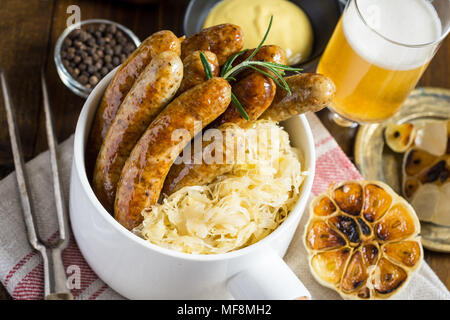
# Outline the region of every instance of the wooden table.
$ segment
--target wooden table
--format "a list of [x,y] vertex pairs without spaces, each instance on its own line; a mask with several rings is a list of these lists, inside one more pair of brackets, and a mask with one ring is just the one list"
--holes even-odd
[[[45,66],[57,136],[60,142],[69,137],[74,131],[76,122],[84,100],[74,94],[65,87],[58,77],[53,59],[53,50],[56,40],[65,27],[68,16],[66,12],[69,5],[76,4],[81,8],[81,19],[104,18],[119,22],[132,30],[142,39],[159,29],[170,29],[180,36],[182,32],[181,21],[188,1],[168,0],[151,4],[133,4],[116,1],[70,0],[29,0],[25,1],[9,0],[0,0],[0,66],[6,72],[17,114],[25,157],[29,160],[47,148],[41,98],[40,75],[41,66]],[[450,88],[450,38],[447,38],[421,80],[420,85]],[[11,172],[13,167],[6,121],[3,105],[0,110],[0,178]],[[437,253],[425,251],[426,260],[444,283],[450,289],[450,254]],[[327,111],[321,111],[319,115],[346,153],[352,158],[355,131],[339,128],[328,121]],[[0,284],[0,299],[11,299],[4,289]],[[135,0],[131,2],[147,2],[144,0]]]

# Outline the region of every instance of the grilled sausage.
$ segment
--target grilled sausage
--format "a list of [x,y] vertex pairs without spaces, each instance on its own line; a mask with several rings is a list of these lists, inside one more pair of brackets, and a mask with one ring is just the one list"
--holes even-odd
[[[258,61],[271,62],[281,64],[286,64],[287,62],[286,54],[285,50],[278,46],[274,45],[263,45],[260,49],[256,54],[251,60],[254,61]],[[242,62],[246,59],[252,54],[255,49],[251,49],[246,52],[238,57],[236,59],[233,64],[233,67]],[[250,69],[246,69],[239,73],[236,77],[237,79],[241,79],[254,71]],[[267,72],[271,72],[263,67],[259,67]]]
[[[172,164],[178,155],[195,134],[225,111],[231,100],[231,87],[227,81],[222,78],[213,78],[183,93],[169,104],[153,121],[133,149],[123,168],[117,188],[114,211],[114,215],[117,221],[130,230],[138,225],[142,220],[141,211],[146,207],[156,204],[158,199],[166,176]],[[197,121],[201,121],[202,126],[197,125]],[[177,132],[177,128],[185,131]]]
[[[253,72],[243,79],[232,85],[232,91],[235,95],[246,111],[251,121],[258,119],[265,110],[271,105],[276,93],[276,86],[272,79],[257,72]],[[217,128],[224,123],[229,122],[235,123],[239,125],[247,121],[241,115],[234,103],[231,103],[225,112],[211,124],[211,127]]]
[[175,52],[166,51],[153,58],[137,79],[121,105],[102,144],[96,163],[93,180],[93,189],[99,200],[109,213],[113,213],[116,187],[123,167],[131,151],[150,123],[157,115],[172,99],[179,88],[183,74],[183,66],[180,58]]
[[[186,57],[183,61],[184,73],[182,82],[179,89],[178,94],[180,94],[193,87],[207,80],[203,65],[200,58],[200,51],[196,51]],[[219,66],[217,56],[213,53],[209,51],[203,51],[208,61],[211,68],[212,74],[214,77],[219,75]]]
[[[274,45],[263,45],[255,55],[252,59],[252,61],[260,61],[271,62],[281,64],[286,64],[287,60],[285,50],[278,46]],[[252,54],[255,49],[251,49],[246,52],[237,58],[233,64],[234,65],[241,63],[242,61],[246,59]]]
[[[227,172],[232,167],[222,163],[194,163],[193,159],[202,157],[204,151],[211,142],[203,140],[202,155],[192,155],[190,163],[173,164],[166,178],[163,189],[163,194],[170,194],[180,189],[185,186],[198,185],[203,185],[212,181],[217,176]],[[269,78],[259,73],[252,73],[232,86],[232,90],[246,111],[249,116],[250,120],[256,120],[271,104],[275,96],[276,86],[274,82]],[[223,114],[212,123],[210,127],[215,128],[225,123],[230,122],[241,125],[247,122],[241,115],[234,104],[232,103]],[[227,153],[225,140],[223,150]]]
[[181,44],[181,56],[183,60],[189,55],[198,50],[205,51],[210,51],[216,54],[220,65],[223,65],[229,56],[240,51],[243,47],[243,42],[244,42],[242,29],[239,26],[231,24],[221,24],[204,29],[197,33],[185,39]]
[[[266,45],[261,47],[252,59],[252,61],[261,61],[272,62],[282,64],[286,64],[287,59],[286,58],[286,53],[283,49],[278,46],[274,45]],[[251,49],[238,57],[237,57],[233,65],[239,64],[246,59],[252,54],[255,49]]]
[[262,114],[261,119],[269,119],[275,121],[283,121],[293,116],[304,113],[309,111],[314,112],[318,111],[325,107],[331,102],[334,97],[336,89],[334,84],[331,79],[321,74],[309,73],[299,74],[284,78],[293,92],[291,96],[284,90],[278,87],[274,100],[271,106]]
[[90,178],[92,174],[97,156],[107,132],[122,102],[134,83],[136,79],[142,71],[155,56],[164,51],[172,51],[180,55],[181,51],[180,40],[170,31],[163,30],[155,33],[143,41],[140,45],[119,68],[106,90],[96,113],[91,129],[87,145],[86,156],[86,164],[88,177]]

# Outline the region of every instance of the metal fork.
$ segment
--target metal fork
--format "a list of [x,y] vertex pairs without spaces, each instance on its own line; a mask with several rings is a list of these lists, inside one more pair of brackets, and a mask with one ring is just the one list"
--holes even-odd
[[11,100],[5,75],[2,69],[0,71],[0,78],[6,112],[10,138],[22,208],[24,218],[29,241],[32,247],[41,253],[43,259],[44,273],[44,296],[46,300],[72,300],[73,296],[67,286],[67,278],[61,255],[63,250],[67,247],[69,240],[69,231],[66,207],[63,196],[58,166],[56,148],[56,142],[51,114],[45,75],[42,70],[41,77],[47,138],[50,154],[50,160],[52,172],[54,194],[59,231],[59,240],[54,246],[50,246],[43,243],[39,237],[36,227],[36,221],[32,206],[31,194],[29,191],[29,184],[24,163],[19,133],[14,110]]

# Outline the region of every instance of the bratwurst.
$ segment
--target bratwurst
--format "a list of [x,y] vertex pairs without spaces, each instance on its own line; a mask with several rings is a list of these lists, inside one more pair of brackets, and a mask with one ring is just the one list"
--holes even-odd
[[153,58],[137,79],[121,105],[102,144],[96,163],[93,180],[93,188],[98,198],[107,211],[113,214],[116,187],[123,167],[131,151],[150,123],[157,115],[173,98],[179,87],[183,76],[183,66],[180,58],[175,52],[166,51]]
[[[251,61],[256,61],[269,62],[286,65],[287,59],[285,50],[278,46],[274,45],[263,45],[259,50],[252,58]],[[246,59],[253,53],[255,49],[250,49],[241,55],[237,57],[233,64],[235,66],[242,62]],[[255,71],[251,69],[244,69],[243,71],[236,75],[236,79],[241,79]],[[272,73],[264,67],[257,66],[259,68],[267,72]]]
[[179,55],[181,54],[180,40],[170,31],[164,30],[155,33],[144,40],[141,44],[127,59],[119,68],[106,90],[96,113],[91,129],[87,145],[86,156],[86,164],[88,177],[92,177],[95,162],[106,134],[113,121],[120,106],[136,80],[141,73],[154,57],[164,51],[172,51]]
[[[250,121],[258,119],[265,110],[271,105],[276,93],[276,85],[272,79],[258,72],[254,72],[232,85],[232,91],[245,110],[248,116]],[[225,112],[211,124],[210,128],[216,128],[224,123],[231,122],[240,125],[248,121],[242,117],[242,115],[234,103],[231,103]]]
[[243,48],[244,40],[242,29],[239,26],[231,24],[223,24],[204,29],[197,33],[185,39],[181,44],[181,56],[183,60],[189,55],[198,50],[205,51],[210,51],[216,54],[220,65],[223,65],[228,58],[235,53],[239,52]]
[[199,131],[224,112],[231,100],[231,86],[224,78],[212,78],[183,93],[174,100],[155,118],[133,149],[123,168],[117,188],[114,210],[114,218],[125,227],[130,230],[140,224],[142,220],[141,211],[145,208],[157,203],[166,176],[172,164],[183,149]]
[[[180,94],[193,87],[207,80],[207,77],[200,56],[200,51],[196,51],[184,58],[183,63],[184,72],[183,78],[179,90],[177,94]],[[219,65],[217,57],[215,54],[209,51],[202,51],[206,58],[210,67],[213,77],[219,76]]]
[[336,87],[331,79],[323,75],[314,73],[304,73],[286,77],[285,79],[293,94],[291,95],[281,88],[277,88],[276,95],[272,104],[259,118],[277,121],[277,122],[286,120],[293,116],[307,112],[316,112],[322,109],[331,103],[336,91]]

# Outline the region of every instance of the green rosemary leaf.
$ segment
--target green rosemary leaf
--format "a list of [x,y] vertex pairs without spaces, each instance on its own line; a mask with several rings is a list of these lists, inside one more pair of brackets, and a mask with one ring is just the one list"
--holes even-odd
[[234,104],[237,108],[243,118],[247,120],[247,121],[250,120],[250,119],[247,113],[237,98],[232,91],[231,95],[231,99]]
[[212,78],[213,78],[212,71],[208,61],[206,57],[203,52],[200,52],[200,58],[204,68],[206,76],[208,80]]
[[270,78],[275,82],[275,84],[281,87],[286,90],[286,89],[283,85],[277,78],[277,77],[272,74],[269,73],[259,68],[255,67],[251,65],[248,65],[248,67],[256,71],[261,73]]
[[272,67],[268,65],[266,65],[267,70],[268,69],[277,76],[282,83],[283,84],[282,86],[289,94],[290,96],[292,93],[290,89],[289,86],[283,77],[276,68]]
[[[273,16],[271,16],[269,24],[265,34],[261,42],[245,60],[233,67],[232,65],[236,59],[238,57],[246,52],[247,50],[241,51],[231,56],[225,63],[222,68],[220,75],[228,81],[232,80],[236,82],[235,76],[242,71],[249,68],[262,74],[268,77],[274,81],[276,85],[281,87],[291,95],[292,93],[287,83],[283,77],[286,71],[300,73],[302,69],[272,62],[260,61],[252,61],[252,60],[264,43],[268,35],[272,25],[273,20]],[[245,119],[249,120],[247,113],[238,100],[236,96],[232,92],[232,101]]]
[[252,53],[245,61],[250,61],[256,54],[260,49],[265,41],[268,35],[272,25],[273,19],[273,14],[270,19],[269,25],[264,36],[262,40],[255,50]]
[[244,61],[234,67],[233,67],[224,74],[223,77],[227,80],[231,77],[235,76],[237,74],[242,71],[247,67],[249,62],[248,61]]
[[274,67],[278,69],[280,69],[288,71],[296,71],[300,72],[304,70],[302,68],[298,68],[292,67],[285,65],[277,63],[265,61],[251,61],[252,64],[260,64],[269,65]]
[[273,68],[277,69],[280,73],[284,73],[284,70],[298,73],[299,72],[303,70],[300,68],[296,68],[281,64],[263,61],[243,61],[238,65],[226,71],[223,75],[223,77],[227,79],[230,77],[234,76],[240,72],[244,69],[251,66],[252,65],[256,65],[268,68],[272,67]]
[[245,49],[233,55],[229,58],[227,60],[222,67],[221,76],[222,77],[227,73],[236,59],[243,54],[245,54],[248,50],[249,49]]
[[230,76],[231,76],[235,75],[241,71],[245,68],[247,63],[251,61],[251,60],[256,54],[260,49],[265,41],[270,31],[272,24],[273,20],[273,16],[271,16],[269,23],[269,25],[264,36],[262,40],[257,47],[253,50],[252,54],[248,57],[242,62],[236,66],[232,68],[231,64],[227,64],[226,68],[223,68],[223,72],[221,72],[221,76],[227,79],[229,75]]

